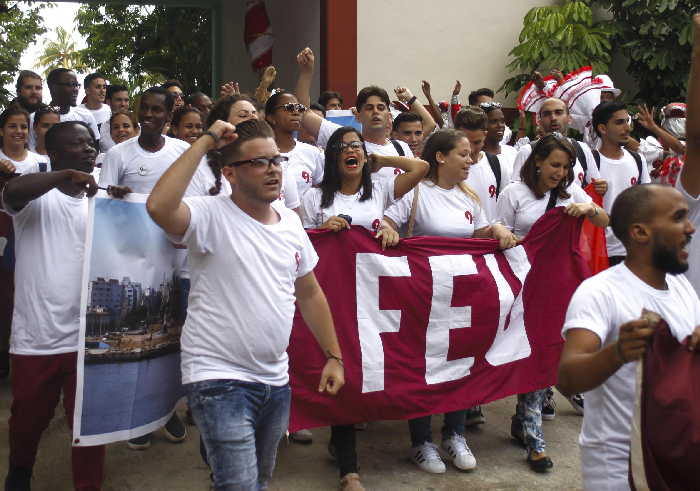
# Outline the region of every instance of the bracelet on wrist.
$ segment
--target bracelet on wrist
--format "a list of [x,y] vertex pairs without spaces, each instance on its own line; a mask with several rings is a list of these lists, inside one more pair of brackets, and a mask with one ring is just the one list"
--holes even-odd
[[342,366],[344,366],[342,358],[336,356],[329,352],[327,352],[326,355],[327,360],[331,360],[331,359],[336,361]]
[[209,130],[208,130],[204,132],[203,131],[202,136],[209,135],[214,141],[214,146],[218,145],[220,139],[221,138]]
[[410,108],[417,99],[417,96],[414,95],[414,96],[410,98],[407,102],[407,106]]

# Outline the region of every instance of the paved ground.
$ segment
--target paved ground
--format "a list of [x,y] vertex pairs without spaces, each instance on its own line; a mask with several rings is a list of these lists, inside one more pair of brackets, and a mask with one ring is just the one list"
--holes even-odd
[[[564,399],[557,395],[559,409],[556,420],[544,424],[549,453],[556,465],[548,475],[538,475],[530,471],[525,461],[525,452],[510,441],[509,430],[514,401],[510,398],[490,404],[484,408],[488,423],[465,435],[477,458],[478,468],[468,474],[450,467],[444,475],[429,475],[418,470],[407,458],[408,435],[406,422],[400,421],[370,423],[368,430],[358,434],[358,448],[363,481],[368,489],[380,491],[418,490],[425,491],[470,490],[558,490],[581,489],[579,456],[576,440],[581,420]],[[190,436],[184,444],[173,445],[159,435],[150,449],[144,452],[131,451],[122,443],[110,445],[107,452],[105,491],[178,491],[183,490],[205,491],[209,489],[208,471],[200,459],[198,451],[198,432],[190,426]],[[330,432],[326,428],[314,430],[315,441],[312,445],[304,446],[283,442],[280,449],[278,465],[271,488],[275,491],[302,491],[331,490],[337,487],[337,472],[326,450]],[[33,491],[67,491],[71,489],[69,435],[61,412],[45,433],[41,444],[33,481]],[[10,399],[10,391],[6,381],[1,381],[0,387],[0,477],[4,479],[8,459],[7,434]],[[441,418],[435,417],[433,422],[434,434],[438,440]]]

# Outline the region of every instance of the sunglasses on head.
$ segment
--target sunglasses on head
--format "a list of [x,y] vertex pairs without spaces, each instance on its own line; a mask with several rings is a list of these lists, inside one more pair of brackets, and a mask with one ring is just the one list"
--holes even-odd
[[308,109],[303,104],[297,103],[289,103],[278,106],[277,106],[273,109],[279,109],[281,108],[288,112],[298,112],[302,113],[306,111]]

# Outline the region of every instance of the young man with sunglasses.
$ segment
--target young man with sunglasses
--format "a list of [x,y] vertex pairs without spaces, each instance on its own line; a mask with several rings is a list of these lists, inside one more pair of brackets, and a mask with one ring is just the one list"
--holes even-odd
[[[182,335],[182,374],[191,410],[201,432],[216,489],[266,490],[275,465],[277,447],[287,428],[290,404],[287,350],[296,303],[307,325],[313,332],[327,361],[322,371],[318,391],[335,395],[344,383],[342,357],[327,301],[313,273],[318,258],[296,214],[287,208],[271,206],[281,191],[283,158],[274,140],[272,129],[262,120],[247,120],[235,126],[220,120],[215,122],[162,176],[148,199],[147,207],[152,219],[174,239],[187,246],[192,273],[192,286],[188,315]],[[202,158],[210,151],[218,149],[223,177],[229,182],[233,194],[183,198]]]

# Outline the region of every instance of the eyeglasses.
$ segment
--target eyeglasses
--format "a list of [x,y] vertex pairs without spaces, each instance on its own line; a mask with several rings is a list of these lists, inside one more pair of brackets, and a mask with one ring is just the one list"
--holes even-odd
[[232,162],[224,165],[227,166],[238,166],[246,164],[250,164],[252,168],[256,169],[260,169],[264,167],[269,169],[271,166],[280,167],[283,163],[288,161],[288,157],[280,155],[271,158],[263,157],[258,157],[251,159],[244,160]]
[[299,112],[303,113],[308,109],[303,104],[297,103],[289,103],[278,106],[275,107],[274,110],[281,108],[288,112]]
[[56,82],[55,85],[63,86],[67,87],[76,88],[80,88],[82,85],[80,83],[72,82]]
[[359,150],[363,148],[363,145],[361,141],[354,141],[347,143],[343,142],[338,144],[338,148],[340,152],[343,152],[348,149],[355,151]]
[[488,102],[483,102],[479,104],[479,108],[480,107],[485,110],[494,109],[498,109],[502,108],[502,104],[498,102],[492,101]]

